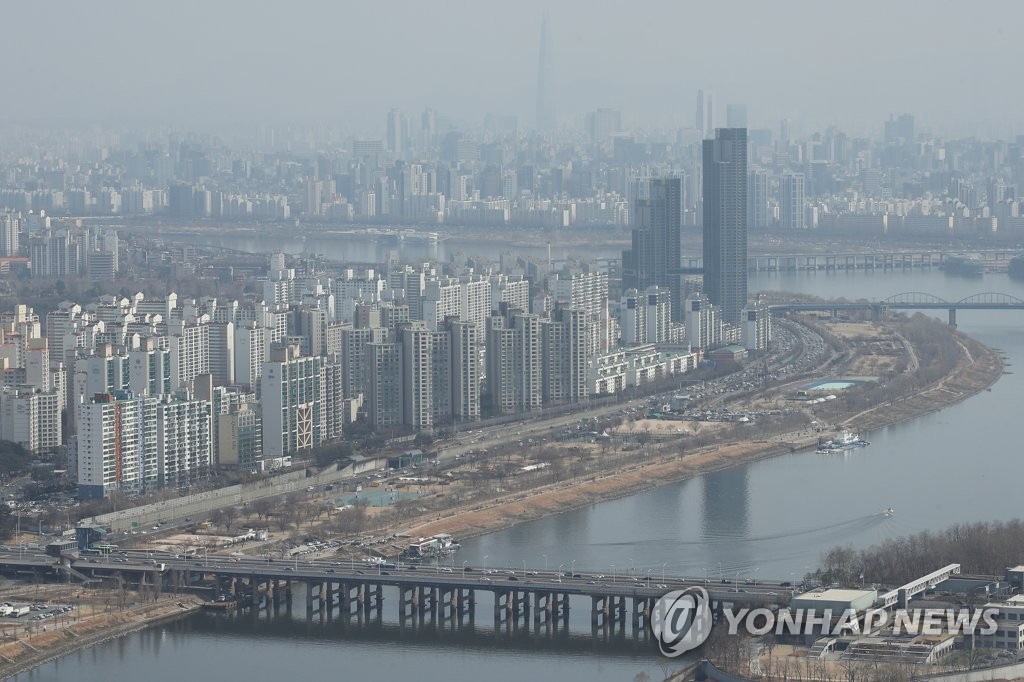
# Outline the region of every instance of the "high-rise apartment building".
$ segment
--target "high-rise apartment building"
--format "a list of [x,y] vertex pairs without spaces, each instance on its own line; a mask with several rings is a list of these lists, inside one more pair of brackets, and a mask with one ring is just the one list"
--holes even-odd
[[323,357],[300,357],[297,346],[273,348],[264,366],[261,381],[261,401],[263,408],[263,420],[262,424],[264,441],[263,453],[267,457],[280,457],[300,450],[318,447],[324,439],[325,427]]
[[782,230],[797,230],[806,228],[805,207],[805,182],[803,173],[787,173],[782,176],[780,187],[780,200],[779,204],[780,226]]
[[545,403],[574,403],[588,398],[587,377],[588,360],[593,354],[590,350],[590,325],[587,314],[583,309],[559,306],[555,309],[552,319],[542,321],[543,398]]
[[405,423],[403,393],[403,353],[402,344],[395,342],[372,342],[365,345],[366,368],[365,401],[369,423],[375,428],[398,426]]
[[703,148],[703,247],[704,291],[712,303],[721,308],[724,322],[739,323],[740,312],[747,302],[747,133],[745,129],[723,128],[716,130],[714,139],[705,140]]
[[768,182],[767,173],[760,169],[751,169],[748,174],[748,229],[763,230],[771,225],[770,210],[768,195]]
[[543,401],[543,348],[541,320],[539,316],[502,306],[497,313],[488,318],[486,337],[487,386],[492,408],[497,413],[525,412],[542,407]]
[[623,287],[642,290],[655,286],[670,290],[673,296],[673,319],[680,319],[683,292],[681,242],[682,180],[677,177],[653,179],[649,181],[646,194],[635,200],[631,249],[623,253]]

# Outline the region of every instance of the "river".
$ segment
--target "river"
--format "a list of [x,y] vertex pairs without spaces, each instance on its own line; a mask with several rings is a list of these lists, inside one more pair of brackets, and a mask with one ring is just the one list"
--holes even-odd
[[[1017,479],[1020,435],[1016,432],[1017,401],[1024,392],[1024,378],[1011,372],[990,390],[942,411],[866,435],[872,446],[843,455],[793,454],[735,468],[528,523],[467,541],[455,561],[504,566],[571,566],[656,575],[662,571],[729,579],[796,578],[815,566],[823,550],[838,543],[862,546],[887,538],[962,522],[1015,518],[1022,515]],[[315,679],[416,678],[453,680],[632,680],[641,670],[660,680],[661,663],[648,653],[596,651],[585,645],[550,646],[526,641],[493,645],[488,637],[459,640],[454,645],[388,628],[372,631],[344,629],[336,625],[235,620],[199,615],[171,625],[156,627],[71,655],[13,679],[83,682],[118,679],[164,682],[213,678],[275,680],[298,674]],[[997,273],[973,280],[949,277],[938,271],[878,273],[789,273],[751,277],[750,289],[808,292],[819,296],[878,299],[906,291],[923,291],[952,301],[987,290],[1024,296],[1024,285]],[[1024,358],[1021,312],[960,311],[958,319],[962,331],[1006,353],[1011,364]],[[878,513],[891,505],[897,513],[888,518]]]

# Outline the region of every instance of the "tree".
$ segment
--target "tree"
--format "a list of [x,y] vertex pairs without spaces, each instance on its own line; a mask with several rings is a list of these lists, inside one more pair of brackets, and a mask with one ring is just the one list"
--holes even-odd
[[274,501],[270,498],[261,498],[253,501],[250,505],[252,512],[256,514],[259,520],[263,520],[271,515],[275,507]]
[[239,512],[237,508],[232,505],[221,510],[225,528],[230,531],[232,526],[239,516]]

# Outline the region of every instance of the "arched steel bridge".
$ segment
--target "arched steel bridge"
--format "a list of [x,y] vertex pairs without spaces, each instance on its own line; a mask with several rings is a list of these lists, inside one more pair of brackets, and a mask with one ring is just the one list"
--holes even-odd
[[773,304],[768,307],[773,312],[829,311],[835,312],[846,310],[871,310],[876,317],[880,317],[888,310],[948,310],[950,325],[956,326],[956,311],[972,309],[977,310],[1024,310],[1024,299],[1005,293],[993,292],[986,292],[974,294],[955,301],[947,300],[929,293],[915,291],[896,294],[879,301],[843,302],[801,302]]

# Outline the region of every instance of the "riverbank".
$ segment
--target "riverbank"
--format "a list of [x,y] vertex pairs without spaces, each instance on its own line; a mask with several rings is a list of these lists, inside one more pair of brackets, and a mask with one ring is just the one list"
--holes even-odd
[[[649,454],[641,458],[639,448],[623,453],[607,453],[609,468],[522,491],[492,497],[486,502],[475,501],[443,511],[408,519],[402,526],[390,529],[416,537],[446,532],[462,540],[535,519],[642,492],[661,485],[805,449],[815,448],[819,434],[805,428],[773,436],[692,448],[681,454],[677,443],[671,441],[642,449]],[[80,609],[81,623],[71,623],[62,628],[51,621],[48,632],[33,632],[30,640],[23,635],[18,641],[0,641],[0,676],[7,677],[52,659],[161,622],[177,618],[199,607],[198,598],[173,596],[112,612],[108,601],[105,609],[102,597],[116,597],[113,593],[74,590],[93,603],[93,618],[86,619],[87,609]],[[966,336],[951,331],[960,350],[956,364],[945,376],[913,393],[846,415],[840,415],[837,421],[864,433],[948,407],[991,386],[1004,371],[1000,353]],[[25,601],[42,601],[29,591],[24,596]],[[598,455],[601,448],[591,445]],[[176,605],[180,599],[186,608]]]
[[[523,492],[510,493],[487,502],[456,507],[427,519],[414,520],[395,531],[414,537],[445,533],[464,539],[496,531],[521,523],[646,491],[656,487],[713,472],[815,447],[819,434],[806,428],[776,436],[716,445],[693,450],[681,455],[677,451],[652,454],[648,459],[584,478],[562,481]],[[989,388],[1004,373],[1003,362],[998,352],[963,334],[949,330],[961,350],[956,365],[945,376],[913,393],[889,399],[852,414],[839,416],[838,423],[863,434],[941,410]]]
[[130,634],[139,630],[175,620],[200,609],[201,599],[188,595],[171,595],[113,610],[106,591],[81,591],[76,599],[78,605],[72,620],[62,623],[13,625],[10,635],[4,628],[4,638],[0,644],[0,679],[7,679],[78,650],[87,648]]

